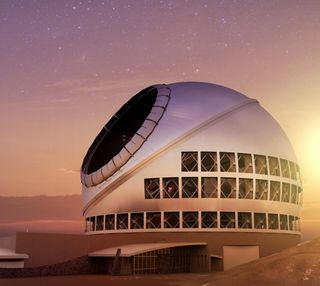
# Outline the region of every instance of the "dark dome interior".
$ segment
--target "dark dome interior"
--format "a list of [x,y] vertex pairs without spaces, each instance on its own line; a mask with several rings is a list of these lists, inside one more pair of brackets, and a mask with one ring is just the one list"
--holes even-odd
[[152,86],[141,91],[133,97],[118,110],[103,128],[95,139],[88,151],[84,159],[82,166],[82,173],[89,174],[98,170],[110,161],[114,156],[118,154],[140,128],[145,120],[149,115],[157,97],[157,89]]

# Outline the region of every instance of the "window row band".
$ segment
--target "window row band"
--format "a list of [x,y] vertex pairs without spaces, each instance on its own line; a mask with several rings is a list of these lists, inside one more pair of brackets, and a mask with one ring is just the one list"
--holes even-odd
[[200,180],[196,177],[181,177],[181,196],[180,193],[180,185],[178,177],[170,177],[168,178],[162,178],[162,187],[160,184],[160,178],[146,178],[144,181],[144,191],[145,199],[158,199],[179,198],[180,196],[183,198],[199,198],[199,188],[200,190],[201,198],[231,198],[265,200],[286,202],[296,204],[301,204],[302,196],[302,188],[296,185],[284,182],[245,178],[239,178],[237,183],[237,178],[220,178],[220,184],[218,188],[218,177],[201,177]]
[[169,212],[150,212],[124,213],[101,215],[86,218],[86,231],[124,230],[143,229],[158,229],[163,228],[167,229],[182,228],[215,228],[226,229],[224,228],[253,229],[284,230],[293,231],[300,231],[300,219],[294,216],[285,214],[241,212],[196,211],[183,211],[181,216],[180,211],[171,211]]
[[[280,176],[301,181],[300,174],[300,169],[298,165],[291,161],[284,159],[271,156],[244,153],[222,152],[200,152],[200,158],[197,151],[189,151],[187,152],[181,152],[181,172],[195,172],[201,169],[202,172],[217,172],[218,170],[221,172],[229,172],[252,173],[267,175]],[[200,168],[199,165],[198,161],[200,161]]]

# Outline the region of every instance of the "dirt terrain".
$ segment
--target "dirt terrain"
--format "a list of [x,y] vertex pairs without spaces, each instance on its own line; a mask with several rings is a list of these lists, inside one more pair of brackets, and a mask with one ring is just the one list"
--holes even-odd
[[6,279],[0,279],[0,286],[40,286],[44,285],[49,286],[54,285],[65,286],[79,286],[96,285],[94,286],[110,285],[114,286],[141,285],[163,286],[168,285],[198,286],[236,286],[260,285],[263,286],[271,285],[292,286],[320,286],[320,237],[311,241],[302,243],[297,246],[261,259],[234,268],[224,272],[217,273],[156,275],[124,276],[105,276],[101,275],[83,276],[40,277],[36,278]]

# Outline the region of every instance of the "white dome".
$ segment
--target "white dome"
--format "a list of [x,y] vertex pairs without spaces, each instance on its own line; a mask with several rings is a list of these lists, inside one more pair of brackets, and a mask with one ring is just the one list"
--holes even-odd
[[[127,221],[137,213],[141,214],[140,219],[147,220],[149,212],[160,212],[163,220],[167,212],[177,212],[180,219],[184,212],[194,212],[196,217],[204,215],[209,211],[215,210],[222,219],[231,212],[230,221],[240,225],[240,220],[249,219],[252,231],[254,220],[270,220],[271,228],[277,228],[285,231],[298,229],[291,227],[298,219],[302,192],[299,169],[294,151],[287,137],[277,122],[256,101],[228,88],[208,83],[184,82],[165,85],[154,85],[142,91],[125,104],[106,125],[90,148],[84,160],[82,171],[84,214],[88,221],[98,223],[94,218],[101,220],[108,215],[126,214]],[[172,199],[168,199],[167,184],[173,184],[178,191]],[[184,169],[184,161],[193,160],[197,167],[192,170]],[[207,171],[201,167],[207,160],[214,162],[215,168]],[[210,188],[215,188],[215,194],[206,195],[206,180],[210,181]],[[156,196],[152,195],[152,191],[146,189],[156,187]],[[188,188],[194,189],[194,193],[188,193]],[[265,228],[266,222],[256,228]],[[247,171],[242,168],[247,163]],[[287,226],[278,226],[282,223]]]

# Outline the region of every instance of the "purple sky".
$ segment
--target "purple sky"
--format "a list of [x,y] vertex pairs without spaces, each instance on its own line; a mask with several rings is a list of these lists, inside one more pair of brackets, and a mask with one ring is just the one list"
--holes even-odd
[[304,177],[305,200],[304,209],[320,210],[320,167],[320,95],[320,0],[218,1],[64,1],[0,0],[0,55],[1,59],[0,72],[0,160],[0,195],[15,196],[76,194],[81,192],[79,170],[83,157],[94,138],[108,119],[124,102],[141,89],[155,83],[169,83],[177,81],[204,81],[225,85],[258,100],[279,122],[291,140],[298,156]]

